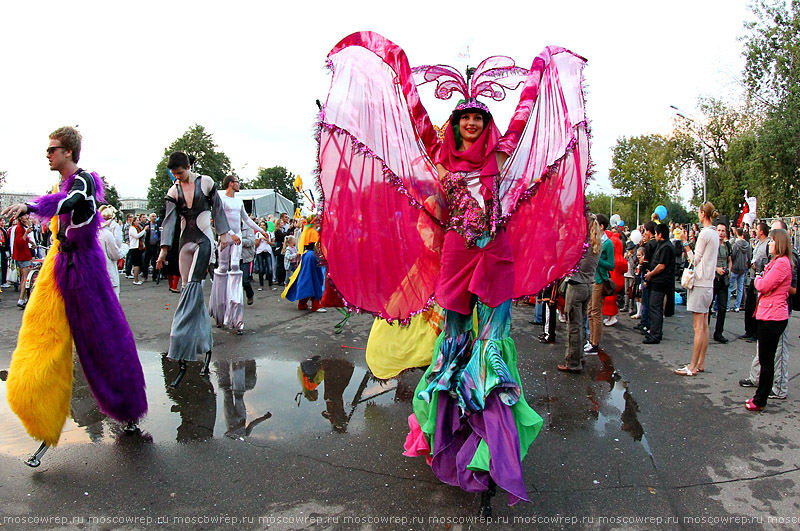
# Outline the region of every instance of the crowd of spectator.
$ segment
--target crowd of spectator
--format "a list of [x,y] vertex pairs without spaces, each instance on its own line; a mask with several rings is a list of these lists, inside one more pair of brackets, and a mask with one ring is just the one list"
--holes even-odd
[[[556,290],[562,297],[563,310],[559,319],[567,323],[566,360],[557,367],[565,372],[582,372],[584,356],[595,354],[602,348],[603,328],[617,324],[616,309],[639,321],[634,328],[642,334],[642,344],[651,345],[663,342],[664,317],[672,315],[676,304],[687,304],[687,310],[692,313],[695,336],[691,362],[675,370],[677,375],[694,376],[705,371],[705,356],[710,338],[723,345],[731,341],[724,334],[727,313],[745,311],[745,332],[736,339],[758,344],[748,377],[739,382],[741,386],[759,388],[755,397],[746,403],[747,410],[758,411],[764,408],[767,398],[781,400],[787,397],[789,348],[787,322],[793,305],[797,307],[797,275],[800,259],[794,241],[800,227],[794,223],[789,232],[786,222],[776,219],[770,228],[764,221],[751,226],[730,227],[727,219],[718,215],[710,203],[705,203],[698,212],[701,224],[685,225],[663,223],[656,217],[633,230],[622,226],[610,226],[609,218],[602,214],[590,216],[586,240],[587,252],[573,273],[542,292],[538,297],[534,323],[546,327],[539,340],[544,343],[555,343],[555,331],[548,309],[556,307]],[[614,241],[624,242],[624,264],[619,266]],[[681,285],[686,267],[692,272],[688,289]],[[613,281],[615,273],[622,274],[620,284]]]
[[[131,280],[133,285],[140,286],[149,281],[159,284],[163,277],[167,277],[170,291],[180,294],[179,273],[162,272],[155,268],[161,245],[162,213],[128,214],[122,219],[113,207],[104,204],[97,211],[104,218],[99,237],[108,262],[109,276],[115,291],[119,296],[120,277]],[[259,224],[270,237],[266,238],[260,233],[244,242],[247,269],[245,289],[250,286],[250,279],[258,276],[259,284],[258,291],[263,291],[265,284],[273,291],[286,284],[299,263],[296,243],[303,228],[303,219],[290,219],[286,212],[279,215],[251,216],[252,220]],[[24,214],[7,225],[6,219],[0,217],[0,288],[12,288],[19,293],[18,307],[23,310],[27,302],[27,291],[21,288],[31,269],[41,263],[50,245],[51,235],[48,226]]]

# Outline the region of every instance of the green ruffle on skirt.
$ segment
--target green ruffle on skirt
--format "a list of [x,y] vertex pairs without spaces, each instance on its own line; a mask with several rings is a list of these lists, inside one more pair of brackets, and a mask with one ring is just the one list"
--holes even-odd
[[[492,351],[496,349],[507,368],[508,373],[519,386],[520,397],[511,407],[512,412],[516,425],[520,443],[520,456],[523,460],[530,446],[537,436],[543,424],[543,420],[527,403],[523,395],[517,365],[517,353],[513,339],[509,337],[499,339],[476,340],[472,350],[473,356]],[[429,387],[429,377],[439,356],[440,346],[444,336],[444,331],[437,340],[430,365],[420,380],[414,394],[413,405],[414,413],[427,439],[432,452],[434,447],[434,437],[439,393],[447,391],[432,392],[429,403],[418,396]],[[489,471],[490,452],[487,443],[482,440],[468,467],[471,470]],[[485,396],[492,392],[504,392],[505,388],[493,388],[493,382],[497,381],[492,367],[497,364],[483,362],[487,372],[484,382],[489,385]]]

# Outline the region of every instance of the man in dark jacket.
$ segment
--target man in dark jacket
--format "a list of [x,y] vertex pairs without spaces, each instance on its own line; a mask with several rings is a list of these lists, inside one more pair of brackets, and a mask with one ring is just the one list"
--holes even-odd
[[[737,236],[736,240],[732,245],[731,257],[732,261],[730,279],[729,292],[730,310],[739,313],[743,297],[745,280],[746,276],[752,256],[752,250],[745,232],[742,228],[738,227],[734,229]],[[736,300],[732,298],[734,289],[736,292]]]
[[655,233],[656,246],[653,256],[649,263],[649,269],[644,278],[650,293],[648,310],[649,314],[649,331],[643,340],[643,344],[658,344],[662,339],[662,335],[664,311],[664,304],[667,293],[671,293],[675,281],[674,276],[675,261],[674,248],[669,241],[669,227],[663,223],[656,226]]
[[145,237],[145,249],[142,267],[142,274],[145,281],[147,280],[149,268],[152,266],[153,270],[153,279],[157,284],[160,279],[160,273],[156,268],[156,263],[160,250],[160,233],[159,220],[154,212],[149,215],[149,221],[144,227],[146,232]]

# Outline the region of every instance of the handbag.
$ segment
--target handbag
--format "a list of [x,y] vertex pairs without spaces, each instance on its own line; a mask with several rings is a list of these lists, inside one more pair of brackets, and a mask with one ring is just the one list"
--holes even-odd
[[602,282],[603,288],[603,296],[605,297],[614,295],[616,292],[616,285],[610,277]]
[[684,288],[689,289],[693,288],[694,280],[694,267],[692,262],[690,260],[688,267],[684,268],[681,278],[681,284]]

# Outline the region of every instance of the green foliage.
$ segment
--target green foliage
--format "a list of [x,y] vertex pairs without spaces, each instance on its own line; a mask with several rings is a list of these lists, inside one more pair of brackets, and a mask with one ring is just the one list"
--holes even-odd
[[196,173],[209,176],[220,186],[225,176],[232,173],[231,162],[227,155],[218,149],[211,134],[207,132],[203,126],[195,124],[182,136],[174,141],[165,151],[156,168],[155,176],[151,179],[148,191],[148,208],[155,211],[163,205],[166,192],[172,183],[167,171],[167,162],[169,157],[173,152],[180,151],[196,157],[196,162],[192,169]]
[[5,183],[7,176],[7,171],[0,171],[0,189],[2,189],[2,188]]
[[798,96],[800,73],[800,0],[756,0],[750,8],[758,20],[745,24],[749,34],[744,40],[744,56],[746,61],[744,73],[744,81],[749,93],[758,103],[773,108],[778,107],[790,95]]
[[111,205],[118,211],[120,210],[121,206],[120,204],[118,191],[114,185],[109,184],[105,176],[101,176],[101,179],[104,185],[105,189],[105,203]]
[[[637,228],[637,207],[636,200],[630,197],[613,197],[613,213],[610,209],[611,203],[611,195],[604,193],[589,193],[585,196],[591,212],[596,213],[602,213],[610,217],[611,214],[618,214],[629,228]],[[699,221],[696,214],[691,214],[677,201],[666,200],[655,203],[651,206],[640,203],[639,208],[639,225],[650,220],[656,206],[662,205],[668,209],[668,221],[673,221],[677,223],[690,223]]]
[[[640,212],[652,212],[652,208],[669,200],[676,200],[680,183],[681,166],[675,155],[679,147],[674,139],[668,139],[660,135],[644,135],[619,139],[613,149],[612,166],[609,177],[614,188],[620,191],[622,196],[630,198],[634,208],[638,199],[640,206]],[[635,209],[631,220],[635,222]]]
[[759,0],[750,7],[758,20],[745,25],[749,33],[744,40],[744,55],[745,59],[744,80],[750,98],[759,110],[759,122],[739,144],[736,163],[740,174],[747,172],[743,179],[751,191],[759,200],[758,215],[796,214],[800,195],[797,184],[800,177],[800,69],[800,0]]
[[302,201],[294,189],[295,174],[288,171],[285,167],[279,166],[268,168],[259,167],[257,176],[253,180],[242,182],[241,189],[275,189],[282,195],[291,201],[297,203]]

